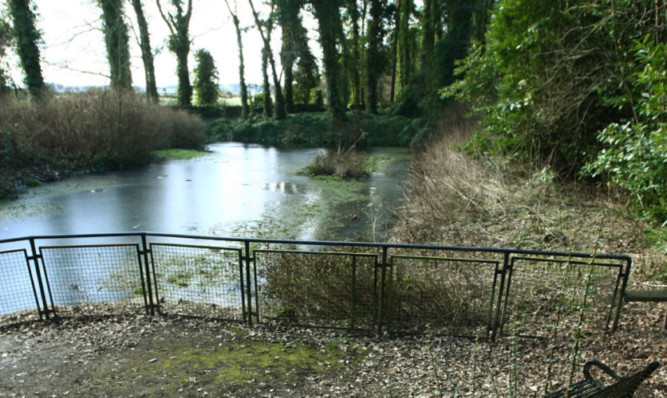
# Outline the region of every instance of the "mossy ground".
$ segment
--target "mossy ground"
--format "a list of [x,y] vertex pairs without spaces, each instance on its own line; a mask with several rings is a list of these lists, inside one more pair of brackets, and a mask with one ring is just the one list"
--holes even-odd
[[174,159],[178,160],[187,159],[191,159],[206,156],[209,152],[187,149],[183,149],[176,148],[170,149],[159,150],[151,152],[152,155],[159,159]]
[[[5,386],[0,386],[0,396],[7,392],[6,388],[14,382],[20,383],[10,390],[20,394],[25,386],[33,394],[46,393],[50,396],[132,396],[137,397],[174,396],[253,396],[269,387],[286,391],[303,388],[308,379],[332,376],[359,362],[363,355],[343,340],[336,338],[321,341],[293,336],[288,340],[272,339],[259,330],[212,323],[177,321],[178,327],[173,329],[170,321],[158,321],[169,330],[153,328],[148,324],[141,327],[129,326],[131,330],[120,330],[121,324],[111,323],[105,328],[99,323],[84,327],[102,328],[92,335],[81,336],[75,326],[71,338],[50,342],[58,355],[54,357],[43,351],[24,360],[29,362],[43,356],[51,364],[40,372],[38,368],[14,375],[9,366],[1,374],[8,378]],[[123,341],[100,345],[100,341],[122,333],[127,334]],[[46,379],[33,385],[31,378]],[[1,351],[13,350],[0,344]],[[44,374],[46,368],[51,376]]]

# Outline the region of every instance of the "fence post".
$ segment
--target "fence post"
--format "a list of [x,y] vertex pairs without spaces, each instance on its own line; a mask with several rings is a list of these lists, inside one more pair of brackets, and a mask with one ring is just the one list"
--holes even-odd
[[[43,314],[46,318],[48,320],[50,316],[50,312],[55,312],[55,310],[49,310],[48,302],[46,295],[46,288],[49,288],[49,297],[51,297],[51,303],[52,299],[50,292],[50,288],[48,287],[48,279],[44,280],[42,277],[39,264],[39,259],[42,257],[37,252],[34,238],[30,238],[29,240],[31,252],[31,256],[29,258],[33,263],[35,274],[39,288],[39,292],[42,302],[43,310],[39,304],[39,300],[37,300],[37,307],[40,318],[41,321]],[[46,282],[47,286],[45,287],[44,283]]]
[[[614,321],[612,327],[611,333],[615,332],[617,328],[623,303],[623,299],[625,295],[625,291],[627,286],[627,282],[630,275],[631,265],[632,265],[632,261],[631,257],[627,257],[627,267],[623,275],[623,279],[620,293],[617,299],[618,299]],[[667,319],[666,324],[667,326]]]
[[[244,256],[246,268],[246,286],[247,312],[248,315],[247,320],[248,325],[252,327],[252,295],[251,278],[250,263],[255,260],[250,256],[250,244],[249,240],[244,242],[245,252],[245,256]],[[257,309],[257,317],[259,317],[259,313]]]
[[147,244],[146,234],[141,232],[141,237],[142,251],[144,258],[144,268],[145,272],[146,284],[148,295],[148,306],[147,311],[151,315],[155,315],[154,305],[154,301],[158,301],[158,297],[153,298],[153,291],[151,277],[150,273],[151,269],[149,261],[149,248]]
[[[494,341],[498,332],[502,333],[502,325],[509,294],[509,288],[510,284],[508,280],[505,296],[504,307],[502,311],[500,310],[503,306],[503,295],[505,288],[505,278],[508,277],[511,279],[510,258],[510,252],[505,251],[504,255],[502,268],[500,272],[501,277],[495,317],[492,327],[493,326],[491,333],[491,340]],[[509,275],[507,274],[509,269]]]
[[383,245],[382,250],[382,263],[377,265],[381,268],[380,292],[380,296],[378,308],[378,333],[381,333],[383,324],[383,317],[384,315],[383,310],[385,306],[385,287],[386,279],[387,257],[387,247]]

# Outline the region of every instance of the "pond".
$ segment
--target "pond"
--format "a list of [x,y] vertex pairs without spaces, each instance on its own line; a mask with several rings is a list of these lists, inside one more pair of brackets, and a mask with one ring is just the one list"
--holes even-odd
[[314,240],[382,241],[395,220],[394,211],[403,199],[402,181],[406,178],[410,155],[406,149],[386,148],[371,149],[368,154],[375,171],[367,178],[355,180],[309,177],[301,172],[317,153],[318,149],[284,149],[236,143],[219,143],[210,145],[206,156],[184,160],[170,160],[152,164],[142,169],[76,177],[30,189],[17,200],[0,202],[0,231],[3,238],[37,235],[72,234],[144,231],[180,234]]

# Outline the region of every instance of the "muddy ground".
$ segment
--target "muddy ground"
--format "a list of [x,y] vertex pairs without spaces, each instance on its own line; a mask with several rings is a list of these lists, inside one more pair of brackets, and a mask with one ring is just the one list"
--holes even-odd
[[[543,396],[546,374],[546,359],[550,341],[531,338],[500,338],[494,342],[442,335],[397,336],[358,334],[336,331],[267,325],[251,327],[217,321],[161,316],[121,316],[113,317],[71,318],[49,323],[33,322],[0,328],[0,397],[305,397],[376,397]],[[604,361],[623,374],[632,372],[655,360],[667,365],[667,331],[662,329],[665,306],[634,303],[625,307],[619,330],[612,335],[602,334],[588,335],[581,343],[580,354],[582,362],[594,358]],[[667,366],[663,365],[642,387],[636,397],[667,397]],[[564,359],[554,365],[551,380],[551,390],[567,383],[571,367]],[[573,378],[581,378],[581,367],[577,365]]]

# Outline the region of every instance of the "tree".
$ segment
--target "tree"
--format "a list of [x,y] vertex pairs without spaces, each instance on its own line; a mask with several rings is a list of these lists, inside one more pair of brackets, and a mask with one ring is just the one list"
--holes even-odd
[[468,0],[450,0],[447,5],[448,18],[447,31],[444,38],[436,43],[437,70],[437,74],[439,78],[438,86],[446,86],[452,84],[456,77],[454,71],[456,61],[464,58],[467,54],[473,28],[473,13],[474,5]]
[[371,19],[368,34],[368,44],[366,60],[366,70],[367,98],[366,109],[371,113],[377,113],[378,95],[378,86],[379,76],[382,71],[382,64],[380,61],[380,48],[383,39],[382,18],[385,5],[381,0],[371,0],[371,6],[370,11]]
[[160,0],[155,0],[161,16],[167,25],[170,31],[168,46],[170,50],[177,56],[178,95],[177,93],[179,106],[191,106],[192,88],[189,77],[188,56],[190,50],[189,25],[192,12],[192,0],[188,0],[186,10],[183,9],[183,0],[170,0],[175,12],[166,14],[163,11]]
[[400,0],[399,9],[400,17],[398,23],[397,22],[398,36],[397,41],[399,57],[399,78],[400,86],[403,88],[407,87],[413,74],[414,63],[412,59],[413,57],[413,47],[411,43],[410,19],[414,8],[413,0]]
[[[253,0],[248,0],[251,7],[256,24],[264,45],[264,50],[268,59],[271,68],[274,85],[276,108],[275,118],[279,120],[286,118],[285,104],[279,79],[277,73],[274,59],[270,43],[270,29],[267,29],[267,33],[265,36],[261,21],[252,1]],[[271,20],[271,17],[269,17],[269,24]],[[272,12],[273,10],[273,1],[272,3]]]
[[341,24],[339,5],[339,0],[311,0],[314,10],[314,15],[318,22],[319,30],[319,38],[322,49],[323,55],[324,70],[326,75],[326,81],[328,110],[333,119],[338,121],[343,119],[345,114],[345,108],[338,85],[340,80],[341,74],[340,67],[338,62],[337,39]]
[[123,17],[123,0],[98,0],[98,3],[102,10],[103,30],[105,37],[105,41],[107,52],[107,57],[110,69],[110,87],[117,89],[131,89],[132,85],[132,80],[130,67],[129,44],[128,30]]
[[[242,32],[237,14],[237,12],[232,10],[228,0],[224,0],[233,21],[236,31],[239,60],[239,80],[242,110],[242,118],[247,119],[249,115],[248,96],[248,91],[244,76],[245,71],[242,40]],[[235,4],[235,10],[236,8],[236,2]]]
[[147,21],[144,15],[141,0],[131,0],[137,19],[140,36],[140,45],[145,74],[146,92],[147,98],[153,101],[158,101],[158,96],[154,65],[154,59],[150,43],[150,39]]
[[307,51],[308,44],[305,29],[303,26],[300,10],[304,0],[276,0],[276,8],[278,20],[282,30],[282,43],[280,55],[283,69],[285,106],[288,113],[294,112],[294,96],[293,92],[294,72],[295,61],[302,55],[304,45]]
[[10,91],[10,82],[11,80],[7,73],[8,69],[4,61],[6,54],[7,49],[11,44],[12,39],[11,34],[11,27],[7,20],[5,20],[4,13],[0,15],[0,62],[3,62],[0,65],[0,97]]
[[31,97],[35,99],[40,97],[41,93],[45,86],[40,65],[40,53],[37,43],[40,38],[40,35],[35,26],[35,14],[29,0],[9,0],[9,9],[13,24],[12,32],[16,42],[16,46],[22,68],[25,76],[24,81],[30,93]]
[[465,62],[465,79],[459,84],[455,83],[454,88],[460,91],[460,98],[474,101],[482,116],[486,131],[478,141],[489,147],[512,153],[513,157],[541,167],[548,164],[563,177],[575,177],[583,165],[592,160],[609,137],[637,132],[631,127],[627,130],[615,127],[599,138],[600,133],[613,122],[622,127],[629,123],[644,124],[637,106],[640,99],[651,92],[637,82],[638,74],[648,63],[638,61],[632,48],[646,37],[663,37],[667,29],[664,8],[656,8],[654,0],[616,0],[544,2],[525,0],[500,0],[489,26],[484,47],[477,46]]
[[316,60],[308,45],[304,28],[304,32],[299,47],[299,55],[294,73],[295,90],[294,95],[295,100],[304,104],[310,103],[311,93],[319,84],[319,73]]
[[347,42],[345,46],[344,63],[344,67],[351,82],[351,102],[354,109],[360,109],[363,103],[362,75],[364,68],[361,67],[362,63],[362,56],[361,51],[363,46],[361,38],[360,24],[361,14],[356,0],[346,0],[345,2],[347,13],[347,17],[350,27],[351,38]]
[[215,66],[213,58],[209,51],[204,49],[200,49],[195,52],[195,59],[197,64],[194,70],[195,75],[194,80],[195,100],[198,105],[215,105],[219,96],[218,76],[218,72]]

